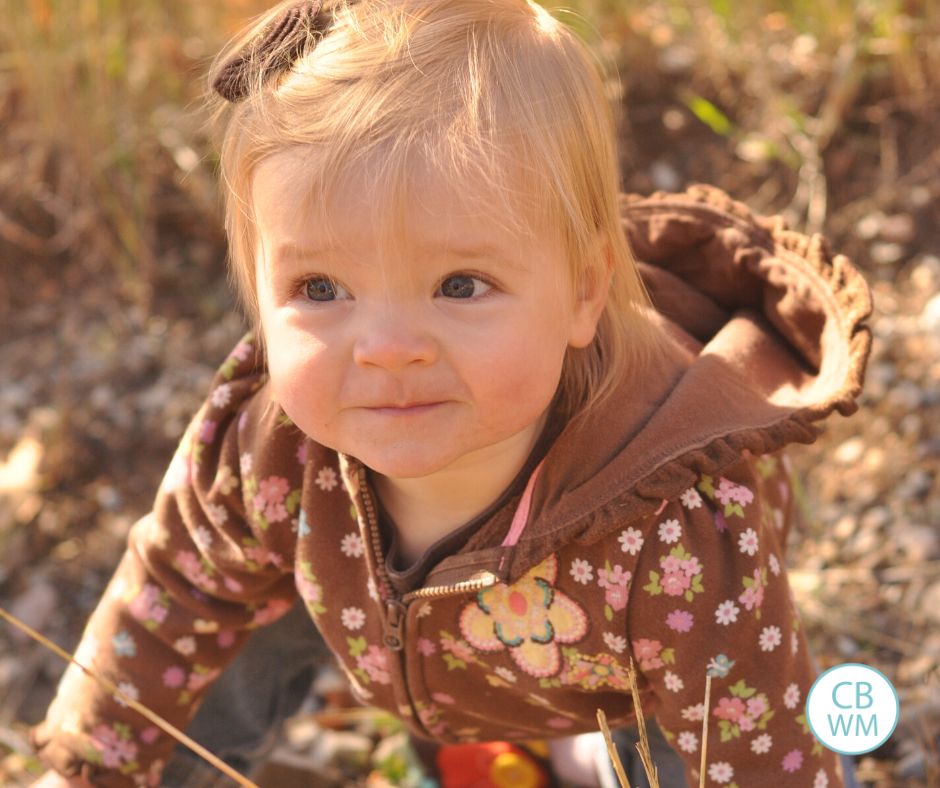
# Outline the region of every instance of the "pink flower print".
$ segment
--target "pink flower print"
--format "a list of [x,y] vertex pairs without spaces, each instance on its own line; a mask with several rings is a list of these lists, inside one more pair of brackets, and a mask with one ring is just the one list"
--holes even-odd
[[678,557],[671,554],[660,559],[660,564],[663,571],[667,573],[678,573],[683,571],[682,564],[682,560]]
[[765,733],[753,739],[750,746],[752,751],[756,754],[764,754],[768,752],[772,745],[772,737],[768,734]]
[[598,585],[603,588],[609,588],[615,586],[621,586],[626,587],[631,578],[632,573],[628,571],[624,571],[620,564],[616,564],[612,569],[602,568],[598,568]]
[[103,766],[112,769],[118,769],[124,764],[132,761],[137,757],[138,748],[135,744],[116,730],[118,723],[112,728],[102,724],[95,727],[90,734],[91,742],[101,756]]
[[259,491],[253,499],[253,505],[256,511],[262,515],[268,523],[280,522],[287,518],[288,513],[284,504],[284,500],[289,491],[289,484],[286,478],[271,476],[259,483]]
[[694,618],[691,612],[677,609],[673,611],[667,616],[666,621],[667,625],[675,631],[682,633],[689,632],[693,626]]
[[642,548],[644,541],[641,531],[630,527],[621,532],[618,541],[620,542],[622,551],[634,556]]
[[752,528],[748,528],[739,536],[738,545],[741,552],[751,556],[755,555],[759,547],[759,542],[757,533]]
[[686,707],[681,713],[682,718],[691,722],[699,722],[703,720],[704,716],[704,703],[700,703],[695,705]]
[[666,573],[662,579],[662,589],[665,594],[673,596],[681,596],[691,586],[691,578],[684,573]]
[[573,559],[569,572],[573,579],[577,582],[585,585],[593,579],[593,568],[588,561],[581,559]]
[[763,693],[752,697],[747,700],[747,714],[756,719],[765,713],[769,709],[769,705],[767,701],[766,697]]
[[306,465],[309,459],[309,444],[307,440],[303,440],[298,445],[295,456],[299,465],[304,466]]
[[668,519],[659,525],[658,530],[659,537],[661,541],[667,544],[673,544],[680,538],[682,531],[677,519]]
[[647,670],[662,667],[663,663],[659,653],[662,651],[662,642],[645,638],[632,640],[633,650],[640,663],[641,670]]
[[603,638],[605,645],[612,651],[618,654],[622,653],[626,650],[627,644],[626,640],[623,636],[617,635],[611,632],[605,632]]
[[803,753],[798,749],[794,749],[787,753],[782,760],[782,766],[783,770],[790,773],[795,772],[800,769],[803,764]]
[[428,657],[436,653],[437,649],[436,645],[429,638],[421,637],[417,642],[417,651],[423,656]]
[[227,576],[223,578],[223,583],[226,589],[234,593],[242,593],[243,589],[243,585],[238,581],[233,578]]
[[801,694],[798,685],[795,683],[791,683],[787,687],[783,696],[783,700],[784,706],[788,709],[795,709],[799,703]]
[[626,586],[610,586],[605,589],[605,603],[610,606],[613,611],[619,611],[624,609],[627,605],[628,595]]
[[280,568],[283,563],[283,558],[278,554],[271,551],[266,548],[259,545],[249,545],[244,550],[245,557],[250,561],[256,564],[258,568],[264,567],[268,565],[272,565]]
[[722,784],[730,782],[734,774],[734,770],[730,763],[726,762],[718,762],[710,765],[708,769],[708,775],[711,780],[717,783]]
[[338,486],[338,475],[334,468],[325,465],[323,468],[319,469],[315,483],[322,491],[331,491]]
[[221,669],[210,669],[203,666],[197,665],[192,673],[190,673],[187,683],[187,689],[192,692],[197,692],[217,678],[221,674]]
[[162,675],[163,685],[172,689],[180,688],[184,683],[186,678],[185,670],[179,666],[171,666],[164,671]]
[[828,776],[823,769],[819,769],[815,775],[814,782],[812,788],[828,788],[829,784]]
[[289,610],[293,603],[286,600],[274,600],[268,601],[261,609],[255,611],[252,623],[253,626],[263,626],[273,622],[279,618]]
[[702,503],[702,499],[698,491],[694,488],[688,488],[680,497],[681,503],[687,508],[691,510],[701,507]]
[[715,614],[717,623],[726,626],[737,621],[737,616],[741,609],[736,606],[732,600],[724,600],[716,609]]
[[692,556],[686,559],[685,559],[680,562],[680,568],[687,576],[692,577],[701,573],[702,571],[702,567],[696,556]]
[[715,497],[723,504],[727,506],[735,503],[739,504],[743,507],[751,503],[754,499],[754,495],[752,491],[743,485],[737,485],[721,476],[718,489],[715,492]]
[[212,443],[214,439],[218,424],[215,420],[204,419],[201,424],[199,434],[199,438],[200,442],[208,444]]
[[157,626],[165,621],[168,611],[168,602],[161,599],[161,590],[157,586],[147,583],[129,605],[129,610],[134,617],[143,622],[152,622]]
[[369,646],[367,652],[357,656],[357,667],[364,670],[372,681],[381,684],[390,684],[390,674],[388,668],[388,655],[386,651],[375,644]]
[[182,550],[177,552],[173,565],[179,569],[191,584],[196,587],[208,591],[215,591],[217,587],[217,583],[212,579],[204,568],[199,558],[191,551]]
[[559,644],[573,643],[582,638],[588,630],[588,616],[575,601],[553,586],[558,574],[558,561],[553,553],[510,586],[501,583],[481,591],[474,602],[468,603],[461,612],[459,622],[461,633],[472,646],[483,651],[494,652],[506,648],[517,665],[531,676],[546,677],[556,674],[561,665]]
[[214,407],[219,408],[223,408],[228,405],[232,398],[232,389],[231,384],[226,383],[220,385],[213,390],[211,396],[211,402]]
[[775,626],[767,626],[762,629],[759,638],[759,646],[762,651],[772,651],[781,644],[782,636],[779,627]]
[[688,731],[684,731],[679,734],[677,741],[679,749],[685,752],[690,753],[697,751],[699,744],[697,735],[695,733]]
[[714,519],[716,531],[719,533],[725,533],[728,529],[728,525],[726,520],[724,516],[721,511],[716,510],[714,514]]
[[231,351],[230,358],[234,359],[237,361],[245,361],[249,357],[253,350],[252,344],[248,342],[242,341]]
[[734,697],[724,697],[720,699],[717,707],[713,709],[713,715],[719,718],[735,722],[741,719],[745,712],[745,704],[740,698]]
[[357,558],[363,555],[364,551],[364,545],[361,536],[357,533],[349,533],[344,535],[341,541],[340,549],[343,554],[348,557],[353,557]]
[[552,717],[546,720],[546,724],[550,727],[557,730],[564,730],[573,727],[573,722],[567,718],[555,716],[557,717]]
[[435,692],[430,696],[435,702],[440,703],[446,705],[450,705],[455,703],[455,699],[450,695],[446,693],[440,692]]
[[746,732],[752,732],[755,728],[755,721],[751,716],[745,715],[738,720],[738,725],[741,731]]
[[458,659],[466,662],[474,660],[474,653],[472,648],[463,640],[459,640],[448,634],[444,633],[441,639],[441,645],[444,651],[451,653]]
[[230,630],[223,630],[218,633],[216,639],[218,646],[223,649],[231,648],[236,643],[236,636],[234,632]]
[[755,569],[753,573],[753,578],[745,578],[745,591],[740,595],[738,599],[749,611],[761,607],[763,599],[765,582],[763,581],[760,569]]

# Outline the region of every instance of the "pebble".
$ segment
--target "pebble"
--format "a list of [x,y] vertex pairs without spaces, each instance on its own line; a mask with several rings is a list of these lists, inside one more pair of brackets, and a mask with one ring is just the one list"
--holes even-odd
[[879,235],[883,240],[900,244],[909,244],[914,238],[916,234],[916,224],[913,218],[910,214],[894,214],[884,218],[881,224]]
[[855,228],[857,236],[862,240],[874,240],[879,234],[886,216],[881,211],[876,211],[865,215],[858,221]]
[[860,459],[865,449],[865,441],[860,437],[853,437],[839,445],[834,452],[833,456],[836,462],[842,465],[853,465]]
[[940,536],[935,529],[922,525],[899,524],[894,529],[894,539],[900,549],[909,560],[919,562],[932,560],[940,556]]
[[870,256],[873,261],[880,265],[892,265],[898,262],[905,257],[907,250],[904,245],[892,242],[878,242],[872,244],[870,248]]
[[673,165],[663,159],[658,159],[650,164],[650,175],[656,189],[666,191],[672,192],[680,190],[683,182],[680,175]]
[[893,386],[887,396],[887,400],[889,404],[900,409],[910,411],[914,411],[920,407],[922,403],[922,392],[919,386],[909,380],[902,380]]

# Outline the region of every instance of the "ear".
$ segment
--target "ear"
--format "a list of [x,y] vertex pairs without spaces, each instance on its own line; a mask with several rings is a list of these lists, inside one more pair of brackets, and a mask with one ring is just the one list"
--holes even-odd
[[593,340],[596,333],[596,328],[607,302],[613,271],[613,261],[610,246],[604,235],[598,239],[597,253],[593,257],[592,264],[578,285],[569,342],[569,347],[580,348],[589,346]]

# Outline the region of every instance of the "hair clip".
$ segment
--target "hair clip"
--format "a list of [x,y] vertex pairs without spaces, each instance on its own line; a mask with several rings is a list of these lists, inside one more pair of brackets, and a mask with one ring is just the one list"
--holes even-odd
[[326,16],[318,17],[323,0],[304,0],[286,9],[277,17],[252,41],[222,67],[212,83],[213,89],[229,102],[237,102],[246,97],[253,84],[251,69],[260,67],[264,78],[288,69],[303,52],[309,42],[309,36],[297,35],[298,31],[318,32],[322,38],[328,24]]

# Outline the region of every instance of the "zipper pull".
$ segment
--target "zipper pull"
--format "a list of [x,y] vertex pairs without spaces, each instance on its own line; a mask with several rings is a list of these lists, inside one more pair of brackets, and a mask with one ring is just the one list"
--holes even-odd
[[398,599],[389,599],[386,603],[386,613],[385,630],[383,639],[386,646],[393,651],[400,651],[403,647],[403,629],[407,610],[407,606]]

